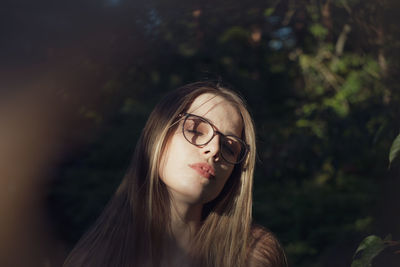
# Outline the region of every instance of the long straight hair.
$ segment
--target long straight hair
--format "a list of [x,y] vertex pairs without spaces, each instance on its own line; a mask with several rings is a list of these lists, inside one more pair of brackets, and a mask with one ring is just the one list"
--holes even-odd
[[169,138],[178,126],[179,114],[186,112],[195,98],[204,93],[210,93],[222,97],[236,107],[243,119],[243,126],[242,138],[250,147],[248,155],[242,163],[235,165],[232,173],[221,192],[215,199],[204,205],[203,209],[201,226],[192,243],[190,256],[193,261],[192,265],[221,267],[236,266],[245,266],[247,260],[252,216],[252,188],[255,159],[255,141],[254,124],[242,98],[236,93],[215,83],[207,82],[199,82],[187,85],[171,92],[159,102],[151,114],[142,132],[137,144],[130,167],[116,193],[94,225],[77,244],[64,263],[64,267],[103,267],[116,266],[120,267],[137,266],[160,266],[163,255],[164,236],[170,231],[170,197],[166,187],[159,177],[160,159]]

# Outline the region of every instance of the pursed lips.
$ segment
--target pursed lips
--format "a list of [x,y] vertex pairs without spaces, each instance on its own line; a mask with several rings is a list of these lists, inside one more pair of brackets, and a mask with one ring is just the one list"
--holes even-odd
[[206,163],[202,162],[199,163],[191,164],[188,166],[195,170],[202,176],[208,179],[214,179],[215,177],[215,172],[214,168],[210,165]]

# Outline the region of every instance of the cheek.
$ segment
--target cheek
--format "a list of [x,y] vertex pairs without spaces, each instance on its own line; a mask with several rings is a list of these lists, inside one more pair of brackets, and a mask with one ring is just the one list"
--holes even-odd
[[173,150],[171,153],[171,149],[173,149],[174,145],[174,140],[173,140],[176,133],[176,131],[173,133],[168,135],[170,136],[165,139],[167,140],[165,145],[161,152],[160,158],[159,169],[159,177],[162,178],[163,178],[167,167],[170,163],[169,159],[171,158],[171,154],[173,154]]
[[162,152],[160,160],[159,175],[162,181],[166,182],[165,180],[170,178],[174,176],[181,171],[182,165],[185,161],[186,155],[184,154],[187,149],[182,146],[186,145],[178,138],[180,137],[175,134],[168,140],[163,152]]

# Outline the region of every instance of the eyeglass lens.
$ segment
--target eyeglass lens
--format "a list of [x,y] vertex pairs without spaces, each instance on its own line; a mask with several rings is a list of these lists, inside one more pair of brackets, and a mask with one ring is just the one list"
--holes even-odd
[[[185,138],[191,143],[198,146],[205,145],[211,141],[215,134],[213,126],[207,121],[198,116],[188,115],[184,121],[183,128],[183,133]],[[239,162],[243,159],[245,152],[245,146],[239,138],[232,136],[224,136],[220,134],[221,137],[220,142],[220,152],[223,158],[230,163],[234,164]]]

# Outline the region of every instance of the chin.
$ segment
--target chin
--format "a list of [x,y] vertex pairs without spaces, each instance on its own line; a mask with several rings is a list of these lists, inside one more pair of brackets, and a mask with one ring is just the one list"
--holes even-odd
[[191,194],[186,194],[186,197],[187,203],[194,204],[192,205],[200,204],[202,205],[207,203],[211,201],[216,198],[216,196],[208,194],[206,194],[203,192],[198,192],[194,193],[194,192]]

